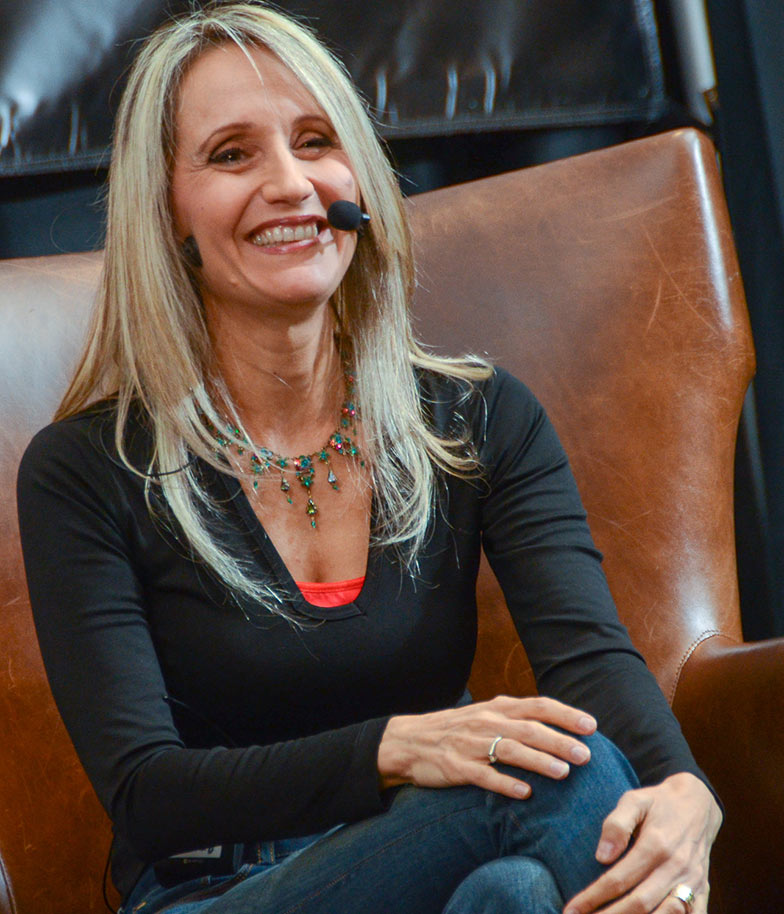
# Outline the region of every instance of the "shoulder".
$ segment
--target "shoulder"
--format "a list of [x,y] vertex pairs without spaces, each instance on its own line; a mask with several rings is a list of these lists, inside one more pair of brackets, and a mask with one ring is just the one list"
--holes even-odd
[[464,430],[468,427],[472,439],[478,443],[502,430],[517,436],[534,430],[544,419],[544,410],[530,389],[520,380],[501,367],[494,367],[489,377],[478,381],[470,381],[428,370],[417,371],[417,377],[423,405],[437,433],[450,436],[461,430],[455,427],[456,418]]
[[111,429],[114,424],[114,411],[108,403],[103,402],[70,417],[53,422],[38,431],[27,446],[21,463],[22,469],[34,468],[55,461],[62,461],[74,457],[82,459],[97,447],[102,447],[111,435]]
[[[28,445],[21,460],[19,472],[20,485],[29,479],[43,476],[61,476],[71,474],[88,478],[93,474],[104,474],[115,468],[122,468],[115,443],[115,432],[117,421],[117,408],[114,400],[103,400],[72,416],[49,424],[36,433]],[[147,437],[138,410],[131,412],[125,431],[126,446],[131,445],[134,451],[139,451],[143,440],[146,448]]]

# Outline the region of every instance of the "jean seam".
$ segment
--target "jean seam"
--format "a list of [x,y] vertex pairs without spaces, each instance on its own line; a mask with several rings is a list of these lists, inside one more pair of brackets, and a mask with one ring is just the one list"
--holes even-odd
[[418,833],[456,815],[461,814],[477,804],[471,803],[459,809],[450,811],[435,819],[431,820],[383,845],[371,854],[364,857],[327,884],[318,888],[305,898],[299,900],[293,906],[283,910],[278,914],[292,914],[305,906],[343,880],[358,868],[400,842],[409,840]]
[[[524,820],[518,817],[514,808],[510,805],[507,812],[514,823],[519,835],[524,835],[529,838],[533,838],[533,833]],[[548,863],[530,851],[526,851],[526,856],[536,860],[543,865],[547,867]],[[559,884],[558,888],[561,888]]]
[[251,873],[251,869],[249,865],[245,865],[242,869],[238,870],[231,879],[221,884],[197,890],[172,902],[165,906],[156,910],[155,914],[163,914],[179,905],[199,901],[204,901],[219,897],[234,888],[248,878]]

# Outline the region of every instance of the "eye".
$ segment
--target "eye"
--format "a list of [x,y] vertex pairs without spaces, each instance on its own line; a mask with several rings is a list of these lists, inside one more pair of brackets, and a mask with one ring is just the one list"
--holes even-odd
[[300,138],[296,145],[297,150],[301,153],[308,155],[315,156],[325,151],[336,147],[337,143],[335,139],[329,135],[318,133],[307,133]]
[[246,155],[245,151],[239,147],[228,147],[219,150],[211,154],[208,160],[211,164],[226,165],[231,165],[240,163],[245,159]]

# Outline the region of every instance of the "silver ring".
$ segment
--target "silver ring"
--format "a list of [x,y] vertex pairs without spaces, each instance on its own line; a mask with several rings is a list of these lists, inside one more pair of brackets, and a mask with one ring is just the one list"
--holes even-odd
[[503,739],[503,735],[497,735],[493,740],[490,745],[487,755],[488,755],[489,762],[491,765],[496,763],[498,761],[498,757],[495,753],[496,748],[499,742]]
[[695,898],[695,894],[691,887],[681,882],[670,891],[669,895],[674,897],[683,902],[686,907],[687,912],[691,911]]

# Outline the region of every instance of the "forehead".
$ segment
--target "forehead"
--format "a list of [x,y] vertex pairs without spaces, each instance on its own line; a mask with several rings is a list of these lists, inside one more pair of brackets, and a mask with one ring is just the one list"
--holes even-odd
[[211,128],[223,121],[266,119],[274,112],[285,115],[315,114],[326,117],[320,106],[298,78],[278,57],[265,48],[242,49],[233,43],[225,43],[205,51],[189,67],[181,83],[176,113],[177,133],[181,136],[195,130]]

